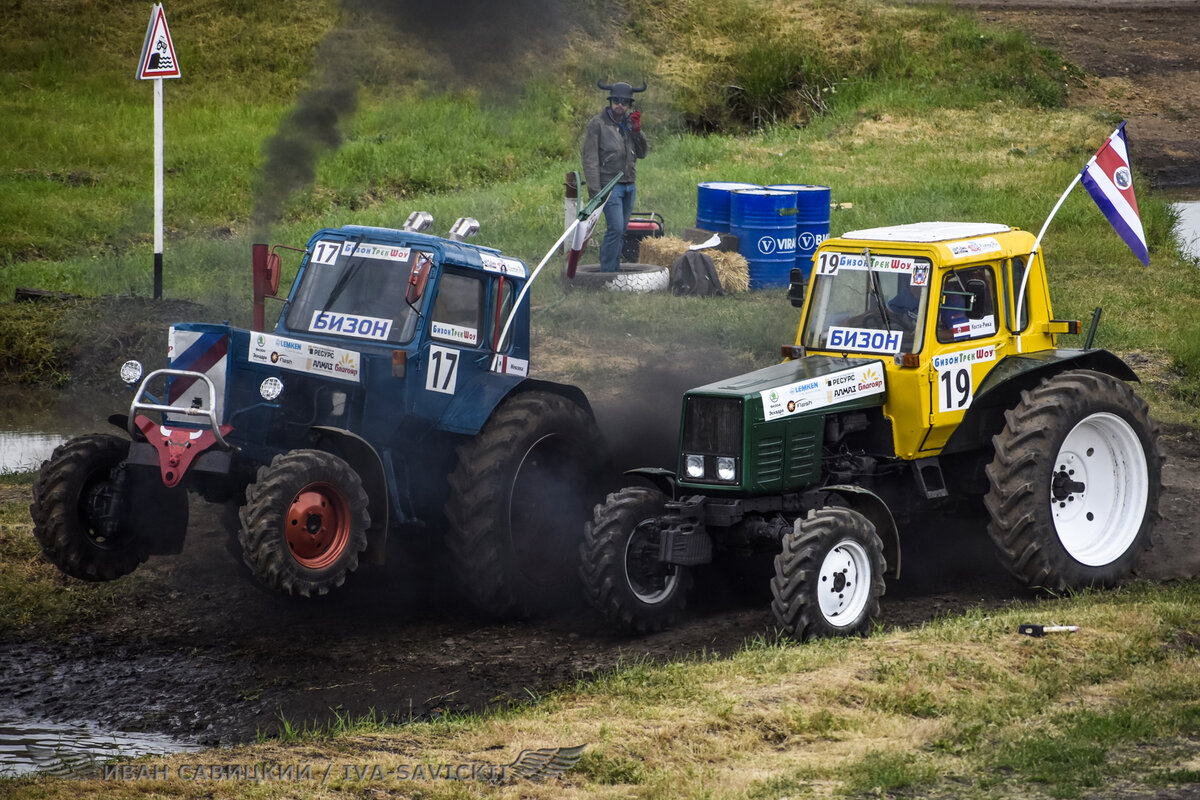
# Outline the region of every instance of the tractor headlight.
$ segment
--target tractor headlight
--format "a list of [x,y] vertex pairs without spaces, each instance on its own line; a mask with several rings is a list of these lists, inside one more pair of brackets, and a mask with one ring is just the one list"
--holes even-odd
[[265,400],[270,402],[276,400],[281,394],[284,388],[283,382],[278,377],[269,377],[264,379],[260,386],[260,396]]
[[722,481],[734,481],[736,474],[736,466],[734,458],[726,457],[719,457],[716,464],[717,478]]
[[123,382],[131,386],[139,382],[143,374],[143,366],[136,360],[128,360],[121,365],[120,372],[120,377]]
[[704,477],[704,459],[702,455],[687,454],[685,457],[685,471],[688,478],[697,479]]

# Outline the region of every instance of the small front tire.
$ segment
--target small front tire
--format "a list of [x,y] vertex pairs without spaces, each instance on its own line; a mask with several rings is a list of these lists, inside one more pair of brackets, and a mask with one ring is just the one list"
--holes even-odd
[[775,561],[775,575],[771,582],[773,612],[783,632],[799,641],[820,637],[839,637],[866,634],[880,613],[880,597],[885,593],[883,546],[874,526],[865,516],[848,508],[829,507],[811,511],[808,517],[797,520],[792,531],[784,537],[782,548]]
[[606,502],[595,507],[592,521],[585,526],[581,571],[585,594],[590,604],[604,615],[610,623],[628,633],[643,634],[659,631],[671,626],[686,605],[687,591],[693,578],[686,567],[662,563],[658,558],[660,540],[654,526],[655,518],[661,517],[665,507],[666,497],[659,491],[633,486],[607,496]]
[[42,468],[32,488],[33,502],[30,509],[35,535],[47,559],[68,575],[86,581],[110,581],[132,572],[149,557],[154,542],[181,542],[188,524],[188,504],[185,490],[163,488],[156,472],[142,469],[141,474],[132,474],[125,464],[130,445],[128,440],[105,434],[91,434],[78,437],[58,447]]
[[242,557],[252,572],[270,588],[289,594],[307,597],[324,594],[343,584],[347,575],[358,567],[359,554],[367,547],[368,498],[357,473],[341,458],[319,450],[297,450],[275,456],[270,465],[259,468],[256,481],[246,488],[246,505],[240,509]]

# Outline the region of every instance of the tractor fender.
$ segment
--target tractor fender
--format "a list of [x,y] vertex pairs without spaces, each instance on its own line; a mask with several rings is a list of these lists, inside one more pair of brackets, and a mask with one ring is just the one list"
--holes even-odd
[[1086,369],[1107,374],[1125,381],[1139,381],[1136,373],[1120,358],[1107,350],[1055,349],[1005,357],[994,366],[983,379],[967,412],[942,449],[945,454],[971,451],[990,445],[992,436],[1000,432],[1004,424],[1003,412],[1016,406],[1020,400],[1021,392],[1033,389],[1045,378],[1071,369]]
[[655,467],[644,467],[625,470],[623,474],[641,477],[666,496],[673,500],[677,499],[677,485],[676,474],[671,470]]
[[537,390],[562,396],[580,406],[594,418],[591,406],[585,395],[578,387],[512,375],[489,373],[484,380],[476,380],[464,391],[457,394],[444,412],[437,426],[440,430],[471,436],[476,435],[497,407],[509,397],[523,392]]
[[313,426],[311,430],[317,436],[316,447],[334,454],[345,460],[358,474],[368,497],[368,511],[370,518],[370,525],[366,533],[368,543],[362,558],[374,564],[381,565],[385,563],[387,534],[389,525],[389,507],[388,484],[382,460],[373,446],[360,436],[345,429],[327,426]]
[[862,515],[872,522],[883,544],[883,553],[886,565],[885,574],[898,579],[900,575],[901,559],[899,533],[894,518],[885,502],[875,493],[861,487],[852,485],[831,485],[821,487],[818,492],[836,495],[846,506]]

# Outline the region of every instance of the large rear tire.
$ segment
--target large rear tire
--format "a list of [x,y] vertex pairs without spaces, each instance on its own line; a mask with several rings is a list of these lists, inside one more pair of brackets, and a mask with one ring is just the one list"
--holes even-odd
[[782,630],[798,641],[819,637],[840,637],[866,634],[880,613],[880,597],[885,593],[883,546],[874,526],[865,516],[849,508],[828,507],[811,511],[807,517],[797,520],[792,531],[785,535],[780,553],[776,556],[774,577],[771,582],[773,612]]
[[188,524],[187,493],[181,489],[169,489],[161,485],[157,473],[142,469],[143,475],[131,475],[125,465],[131,443],[119,437],[102,434],[89,434],[73,439],[58,447],[44,464],[32,490],[31,516],[34,522],[34,533],[47,559],[68,575],[87,581],[110,581],[130,573],[147,560],[154,542],[181,542]]
[[685,606],[692,575],[686,567],[665,564],[659,560],[659,538],[652,528],[654,518],[662,515],[667,498],[659,491],[633,486],[609,495],[605,502],[595,507],[592,521],[585,525],[581,572],[585,595],[592,606],[602,613],[610,623],[629,633],[642,634],[663,630],[673,624]]
[[357,568],[360,554],[367,545],[366,531],[369,526],[368,498],[358,474],[341,458],[320,450],[296,450],[275,456],[270,465],[259,468],[256,481],[246,488],[246,503],[240,511],[242,556],[249,569],[270,588],[292,595],[308,597],[323,595],[344,583],[346,576]]
[[497,617],[523,617],[544,613],[561,601],[576,579],[583,528],[595,496],[591,487],[605,461],[603,439],[591,414],[564,396],[531,390],[509,399],[499,406],[474,438],[457,448],[458,464],[449,477],[450,495],[445,510],[449,524],[447,542],[463,592],[482,613]]
[[1143,552],[1148,549],[1161,491],[1161,458],[1157,446],[1157,427],[1149,417],[1147,405],[1124,382],[1104,373],[1077,369],[1045,379],[1037,388],[1023,393],[1019,405],[1006,412],[1006,426],[994,439],[995,457],[986,470],[991,486],[984,502],[992,519],[987,530],[999,549],[1001,561],[1010,572],[1027,585],[1056,591],[1089,586],[1113,586],[1132,575]]

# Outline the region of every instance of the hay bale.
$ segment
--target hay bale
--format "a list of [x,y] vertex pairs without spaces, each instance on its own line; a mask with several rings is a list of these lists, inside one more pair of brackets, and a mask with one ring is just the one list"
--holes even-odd
[[[737,252],[722,251],[715,248],[709,248],[704,251],[712,259],[723,289],[727,293],[745,292],[749,289],[748,261]],[[640,243],[639,262],[672,268],[676,260],[688,251],[692,244],[681,238],[672,236],[645,238]]]
[[670,269],[678,258],[686,252],[690,246],[688,242],[678,237],[672,236],[664,236],[662,237],[649,237],[641,239],[638,259],[640,263],[656,265]]
[[734,293],[748,291],[750,282],[748,264],[747,260],[740,253],[721,251],[714,249],[710,249],[706,251],[713,261],[723,289],[727,293]]

